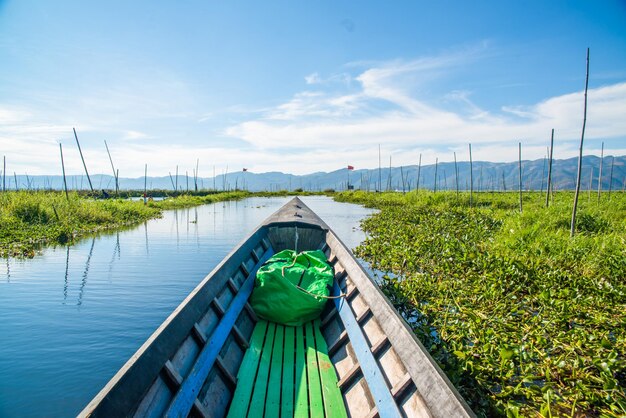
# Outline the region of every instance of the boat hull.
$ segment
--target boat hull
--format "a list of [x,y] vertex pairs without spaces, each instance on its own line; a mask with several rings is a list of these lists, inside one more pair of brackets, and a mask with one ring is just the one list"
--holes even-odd
[[[249,235],[198,285],[78,416],[87,417],[138,416],[226,416],[238,383],[238,376],[256,324],[259,320],[247,301],[256,270],[273,254],[284,249],[309,250],[320,249],[325,252],[335,271],[334,296],[341,296],[328,303],[319,321],[321,331],[348,416],[465,417],[473,413],[400,316],[348,249],[328,226],[298,199],[294,198]],[[256,410],[249,416],[260,416]]]

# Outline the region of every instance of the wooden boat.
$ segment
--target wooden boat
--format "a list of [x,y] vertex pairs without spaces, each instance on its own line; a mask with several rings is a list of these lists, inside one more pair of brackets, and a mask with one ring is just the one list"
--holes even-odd
[[[298,198],[294,198],[259,226],[202,281],[85,408],[79,415],[83,417],[168,416],[235,417],[246,416],[455,417],[474,416],[471,410],[373,281],[334,232]],[[302,327],[287,327],[260,320],[247,302],[254,285],[255,272],[273,254],[284,249],[308,250],[319,249],[325,252],[335,271],[334,295],[341,296],[329,301],[319,320]]]

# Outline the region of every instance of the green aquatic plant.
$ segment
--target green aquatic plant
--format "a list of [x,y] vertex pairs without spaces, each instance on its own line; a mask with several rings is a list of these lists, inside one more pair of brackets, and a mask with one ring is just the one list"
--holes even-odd
[[626,198],[624,194],[613,194],[611,201],[581,202],[579,209],[578,234],[571,240],[568,225],[562,225],[571,211],[571,192],[557,192],[550,208],[545,208],[540,193],[524,194],[524,212],[520,215],[516,193],[476,193],[473,207],[469,207],[467,196],[441,192],[435,194],[422,191],[418,193],[340,193],[335,199],[364,204],[381,210],[361,224],[368,237],[355,252],[383,274],[380,283],[382,289],[411,325],[416,334],[479,416],[626,416]]

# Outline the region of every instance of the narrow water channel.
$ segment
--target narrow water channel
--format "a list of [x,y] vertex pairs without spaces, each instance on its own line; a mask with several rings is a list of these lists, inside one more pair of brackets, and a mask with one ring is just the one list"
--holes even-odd
[[[85,239],[73,246],[48,248],[33,259],[0,259],[0,417],[67,417],[76,415],[196,285],[257,225],[286,202],[290,198],[251,198],[237,202],[225,202],[194,208],[165,212],[163,218],[149,221],[135,228]],[[373,211],[356,205],[335,202],[328,197],[303,197],[303,201],[323,219],[351,249],[365,238],[358,224]]]

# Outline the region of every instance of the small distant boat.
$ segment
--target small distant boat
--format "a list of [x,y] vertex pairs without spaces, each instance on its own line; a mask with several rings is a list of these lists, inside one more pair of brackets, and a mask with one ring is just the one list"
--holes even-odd
[[[475,415],[387,299],[334,232],[298,198],[294,198],[266,220],[223,260],[186,298],[83,410],[79,417],[241,417],[284,416],[321,417],[471,417]],[[282,326],[259,319],[248,302],[258,268],[274,254],[284,249],[307,250],[322,249],[334,269],[335,278],[332,296],[319,319],[299,327]]]

